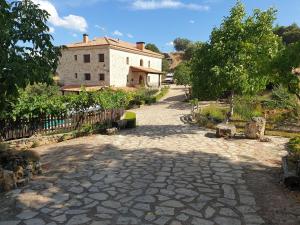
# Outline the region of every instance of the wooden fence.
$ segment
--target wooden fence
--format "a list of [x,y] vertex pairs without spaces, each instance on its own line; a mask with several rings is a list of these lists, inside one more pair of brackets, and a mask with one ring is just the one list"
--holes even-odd
[[14,121],[6,120],[0,121],[0,139],[5,140],[10,140],[24,138],[29,137],[35,134],[42,134],[42,135],[54,133],[66,132],[75,130],[80,129],[84,124],[93,125],[97,123],[103,124],[107,122],[114,122],[120,119],[124,112],[124,109],[113,109],[115,110],[97,111],[91,112],[77,113],[73,115],[67,115],[53,116],[49,115],[44,117],[24,119],[18,119]]

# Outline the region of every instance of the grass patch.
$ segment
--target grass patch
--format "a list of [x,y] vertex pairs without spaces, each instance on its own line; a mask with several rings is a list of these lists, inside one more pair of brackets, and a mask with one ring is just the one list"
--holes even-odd
[[160,92],[154,97],[156,97],[156,101],[158,101],[164,97],[169,91],[170,87],[168,86],[164,86],[166,87],[161,88]]

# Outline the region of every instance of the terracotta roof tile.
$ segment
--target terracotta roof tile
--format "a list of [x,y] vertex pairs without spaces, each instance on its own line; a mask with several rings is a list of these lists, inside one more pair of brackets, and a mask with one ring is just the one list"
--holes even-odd
[[80,42],[67,45],[66,46],[66,47],[71,48],[83,47],[100,46],[104,46],[109,45],[109,46],[125,50],[130,51],[130,50],[133,51],[141,53],[154,55],[154,56],[162,58],[165,56],[163,55],[146,49],[142,50],[138,49],[135,44],[122,41],[121,40],[108,37],[103,37],[101,38],[96,38],[87,42],[88,43]]

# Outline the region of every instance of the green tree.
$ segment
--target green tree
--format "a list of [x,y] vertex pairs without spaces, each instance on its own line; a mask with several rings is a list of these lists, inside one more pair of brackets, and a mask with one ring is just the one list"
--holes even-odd
[[285,44],[287,45],[298,42],[300,41],[300,27],[296,24],[295,23],[289,26],[279,26],[275,27],[274,32],[276,34],[281,37],[284,43]]
[[191,85],[191,72],[190,65],[186,62],[182,62],[175,68],[174,75],[174,79],[176,83],[176,84],[180,85],[184,85],[185,87]]
[[30,0],[24,1],[10,1],[0,0],[0,48],[0,117],[6,117],[12,109],[12,103],[16,101],[19,93],[17,88],[24,88],[27,84],[35,82],[43,82],[52,83],[51,75],[56,69],[60,52],[61,51],[52,44],[52,37],[49,33],[49,29],[46,23],[49,15],[46,11],[42,10]]
[[233,115],[234,103],[233,99],[235,94],[254,94],[264,89],[271,79],[273,74],[270,68],[271,63],[279,51],[280,41],[279,37],[273,33],[273,25],[275,18],[276,12],[273,8],[263,11],[255,9],[253,15],[247,17],[243,4],[238,1],[236,5],[231,9],[230,16],[225,17],[220,27],[213,30],[209,42],[205,44],[200,48],[196,50],[192,65],[193,94],[200,98],[219,98],[227,92],[230,96],[230,111],[228,114],[228,119]]
[[195,53],[197,48],[199,48],[204,44],[201,42],[197,42],[193,43],[190,43],[186,49],[183,56],[183,59],[187,61],[191,60]]
[[159,53],[160,53],[160,51],[158,47],[154,44],[150,43],[148,43],[147,45],[146,43],[145,49],[147,49],[154,52]]
[[278,85],[280,84],[286,87],[289,91],[297,96],[300,101],[300,84],[299,77],[298,75],[294,73],[294,69],[299,67],[300,61],[300,42],[295,42],[297,43],[292,43],[287,46],[283,47],[279,53],[273,61],[272,67],[272,71],[274,75],[272,82],[273,83]]
[[188,39],[184,38],[177,38],[172,42],[174,43],[174,47],[176,51],[185,51],[192,42]]
[[165,72],[169,72],[170,68],[170,64],[168,60],[165,58],[163,58],[162,61],[162,71]]

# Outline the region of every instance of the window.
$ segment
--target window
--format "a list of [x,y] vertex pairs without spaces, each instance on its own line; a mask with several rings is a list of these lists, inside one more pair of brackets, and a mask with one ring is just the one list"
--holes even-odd
[[151,64],[150,59],[148,62],[148,66],[150,69]]
[[104,62],[104,54],[99,54],[98,57],[99,62]]
[[90,54],[86,54],[82,57],[84,57],[84,63],[90,63]]
[[76,72],[75,74],[75,79],[79,78],[78,77],[78,74]]
[[140,66],[143,66],[143,60],[141,58],[140,62]]
[[129,57],[127,57],[126,60],[126,64],[129,65]]
[[101,73],[100,75],[99,73],[99,81],[104,81],[105,79],[105,74]]
[[91,80],[91,74],[89,73],[85,73],[84,76],[85,76],[85,80]]
[[74,55],[74,60],[77,61],[77,55]]

